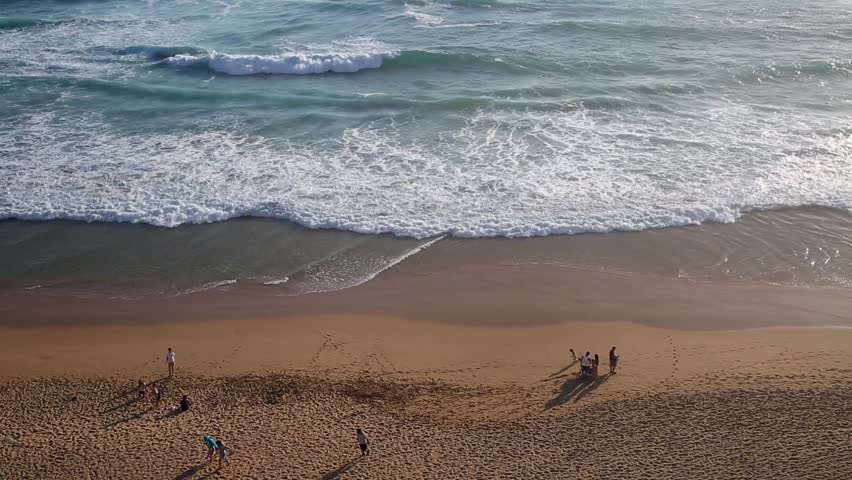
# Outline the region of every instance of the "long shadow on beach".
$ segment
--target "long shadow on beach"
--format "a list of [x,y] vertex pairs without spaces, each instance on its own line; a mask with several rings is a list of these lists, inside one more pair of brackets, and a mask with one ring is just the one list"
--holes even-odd
[[559,394],[554,398],[548,401],[545,405],[546,410],[562,405],[572,400],[576,402],[592,391],[596,389],[608,380],[611,374],[606,374],[594,379],[581,376],[569,380],[562,384]]
[[104,429],[113,427],[118,425],[124,423],[140,418],[154,409],[155,407],[151,406],[146,409],[120,419],[116,420],[109,424],[103,427],[106,428]]
[[[117,392],[105,403],[109,403],[120,399],[125,398],[130,395],[135,395],[138,390],[138,385],[132,385]],[[146,384],[146,387],[163,383],[171,377],[164,376],[156,379]]]
[[174,480],[188,480],[190,479],[201,480],[218,475],[222,470],[220,466],[219,466],[203,475],[195,476],[199,474],[209,465],[214,464],[210,461],[203,463],[189,468],[175,477]]
[[359,456],[345,463],[336,469],[322,476],[320,480],[337,480],[344,474],[352,468],[365,457]]
[[165,420],[163,419],[175,417],[185,413],[184,411],[179,408],[173,407],[165,413],[156,417],[155,418],[156,421]]
[[[143,397],[138,397],[138,387],[133,387],[120,391],[104,403],[111,403],[121,399],[127,399],[124,403],[116,404],[101,411],[100,414],[106,414],[128,408],[148,398],[147,394]],[[145,385],[146,391],[153,385],[157,385],[166,381],[169,377],[161,377]]]
[[202,470],[207,464],[201,464],[189,468],[180,474],[176,476],[174,480],[187,480],[191,478]]
[[558,371],[550,375],[545,379],[540,382],[545,382],[550,381],[556,378],[562,377],[565,372],[578,363],[578,360],[574,360],[569,364]]
[[144,400],[144,397],[133,396],[127,400],[123,403],[113,406],[104,410],[100,412],[101,415],[106,414],[114,412],[120,410],[128,408]]

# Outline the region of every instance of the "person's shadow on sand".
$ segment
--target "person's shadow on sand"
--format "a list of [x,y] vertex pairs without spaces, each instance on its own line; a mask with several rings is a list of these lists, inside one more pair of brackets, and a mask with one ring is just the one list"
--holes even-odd
[[320,480],[337,480],[344,474],[352,468],[359,462],[365,458],[364,456],[358,456],[345,463],[336,469],[323,475]]
[[612,374],[608,374],[602,375],[595,379],[581,376],[569,380],[562,384],[558,395],[554,398],[548,401],[545,405],[546,410],[562,405],[572,400],[576,402],[589,393],[595,390],[609,379]]
[[127,400],[123,403],[113,406],[99,412],[101,415],[106,414],[114,412],[120,410],[128,408],[136,404],[141,402],[143,399],[139,397],[134,397]]
[[569,369],[575,365],[579,364],[579,359],[575,359],[569,364],[558,371],[550,375],[550,379],[557,376],[565,372]]
[[109,424],[104,426],[105,429],[111,428],[123,423],[127,423],[127,422],[141,418],[146,414],[150,412],[155,407],[151,406],[146,409],[117,420],[116,420]]
[[[118,400],[123,399],[131,395],[135,396],[138,391],[138,385],[133,385],[127,388],[123,388],[116,392],[106,403],[110,403]],[[151,385],[155,385],[162,384],[169,380],[169,377],[160,377],[146,384],[146,387],[150,387]],[[135,397],[133,400],[137,400]]]
[[197,465],[189,468],[183,472],[176,476],[174,480],[187,480],[191,478],[202,470],[206,464],[200,464],[202,465]]
[[207,465],[211,465],[211,462],[204,462],[206,463],[199,464],[189,468],[175,477],[174,480],[187,480],[191,479],[200,480],[212,477],[216,475],[221,471],[221,467],[217,466],[216,468],[201,476],[194,476],[202,472]]
[[546,378],[539,382],[547,382],[570,375],[565,373],[571,368],[579,362],[579,360],[573,360],[571,363],[554,373],[550,375]]
[[161,415],[155,418],[156,421],[164,420],[164,419],[178,416],[184,413],[185,413],[185,411],[178,408],[173,407]]

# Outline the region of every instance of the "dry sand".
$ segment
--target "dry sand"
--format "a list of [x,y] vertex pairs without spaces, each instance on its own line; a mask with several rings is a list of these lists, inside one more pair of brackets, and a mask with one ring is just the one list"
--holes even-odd
[[[450,479],[460,478],[627,479],[852,479],[852,328],[770,328],[729,331],[690,331],[612,322],[579,322],[529,326],[473,326],[378,317],[333,315],[134,325],[49,326],[41,328],[2,328],[2,360],[0,364],[0,478],[65,479],[87,478]],[[571,347],[602,355],[601,377],[594,381],[578,380],[567,350]],[[220,470],[204,461],[203,433],[210,433],[233,448],[232,464]],[[135,384],[140,377],[165,389],[165,402],[159,407],[135,398]],[[360,458],[355,441],[355,426],[365,427],[372,440],[372,456]],[[617,345],[622,360],[617,375],[606,375],[606,357],[610,345]],[[165,347],[170,346],[177,352],[177,375],[163,379]],[[189,413],[167,415],[184,391],[195,401]]]

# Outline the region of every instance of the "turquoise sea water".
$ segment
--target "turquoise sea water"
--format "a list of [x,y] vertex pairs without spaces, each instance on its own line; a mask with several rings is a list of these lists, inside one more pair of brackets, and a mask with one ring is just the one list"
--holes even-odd
[[[303,293],[352,287],[390,268],[419,275],[464,262],[502,264],[546,262],[689,277],[847,287],[850,281],[848,232],[852,227],[852,24],[847,1],[489,1],[485,0],[431,1],[9,1],[0,2],[0,220],[0,288],[59,286],[181,294],[244,283],[269,285],[274,292]],[[467,243],[451,237],[506,237],[628,230],[736,220],[744,212],[787,207],[794,209],[745,219],[728,229],[658,230],[635,237],[553,237],[530,243],[498,240]],[[13,219],[97,222],[21,222]],[[841,210],[799,209],[813,204]],[[309,232],[292,223],[329,230]],[[275,220],[235,219],[248,216],[270,217]]]
[[0,3],[0,218],[138,222],[170,227],[253,215],[286,219],[305,226],[425,238],[443,234],[462,236],[520,236],[644,229],[709,221],[728,222],[753,209],[819,205],[845,209],[852,207],[852,20],[848,1],[614,0],[584,2],[540,0],[360,1],[7,1]]

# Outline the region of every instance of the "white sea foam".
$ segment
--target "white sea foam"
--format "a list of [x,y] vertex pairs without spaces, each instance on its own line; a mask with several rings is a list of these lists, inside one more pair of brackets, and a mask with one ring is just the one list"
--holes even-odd
[[370,273],[358,279],[351,285],[347,286],[347,288],[363,284],[373,279],[380,274],[399,264],[408,258],[419,253],[435,244],[446,237],[446,235],[441,235],[407,251],[400,255],[389,260],[387,263],[377,270]]
[[450,24],[444,23],[436,25],[432,25],[431,28],[439,28],[443,29],[456,28],[466,28],[492,26],[497,26],[501,24],[500,22],[476,22],[474,23],[452,23]]
[[329,72],[351,73],[366,69],[380,68],[385,59],[397,56],[399,52],[371,39],[355,39],[345,42],[336,42],[330,45],[306,46],[300,51],[287,51],[280,54],[268,55],[244,54],[229,54],[218,52],[212,52],[200,55],[180,54],[165,59],[166,64],[176,67],[184,67],[205,64],[212,70],[231,75],[282,74],[317,74]]
[[298,294],[317,293],[355,287],[370,281],[382,273],[394,267],[414,255],[428,248],[443,239],[447,235],[440,236],[422,241],[417,245],[397,255],[385,255],[369,248],[365,249],[359,249],[360,245],[367,242],[359,242],[311,265],[303,271],[304,275],[301,282],[292,286],[287,295]]
[[202,292],[203,291],[237,285],[237,279],[229,279],[218,281],[208,282],[197,286],[184,289],[167,296],[174,297]]
[[732,222],[747,210],[806,205],[852,207],[852,133],[795,113],[762,118],[750,106],[723,104],[704,110],[702,115],[673,119],[659,113],[591,111],[579,107],[556,112],[480,111],[457,125],[426,125],[421,121],[368,123],[313,142],[254,136],[227,122],[184,133],[136,134],[117,133],[96,117],[64,117],[53,113],[25,115],[0,129],[15,134],[0,135],[4,161],[0,166],[0,218],[53,219],[147,223],[164,226],[219,221],[243,215],[289,219],[305,226],[426,238],[447,233],[460,237],[523,236],[643,229],[713,222]]
[[403,14],[414,19],[419,26],[434,27],[442,24],[447,20],[442,16],[426,12],[419,8],[408,4],[407,3]]
[[495,26],[502,23],[498,21],[470,22],[448,23],[448,18],[440,13],[447,14],[444,10],[452,8],[450,5],[437,3],[425,3],[427,4],[415,6],[407,3],[402,16],[413,18],[419,28],[445,29],[456,28],[465,28],[489,26]]

